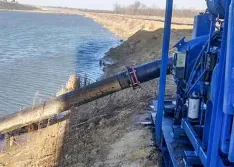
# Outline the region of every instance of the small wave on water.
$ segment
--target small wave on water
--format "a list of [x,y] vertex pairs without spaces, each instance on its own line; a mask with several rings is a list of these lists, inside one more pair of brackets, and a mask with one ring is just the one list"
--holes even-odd
[[76,73],[77,73],[82,76],[88,76],[89,79],[94,82],[97,81],[103,72],[101,68],[100,67],[100,63],[99,63],[101,59],[108,50],[109,48],[109,46],[116,46],[118,43],[116,41],[110,40],[95,39],[91,40],[88,40],[78,47],[76,48],[77,52],[76,58]]
[[119,43],[119,39],[114,35],[100,25],[94,22],[90,19],[79,16],[52,14],[24,13],[22,12],[5,12],[1,11],[0,14],[0,71],[0,116],[9,114],[31,105],[50,98],[55,95],[57,91],[66,83],[70,75],[74,73],[82,77],[86,76],[94,83],[103,73],[99,65],[99,61],[111,47],[116,47]]

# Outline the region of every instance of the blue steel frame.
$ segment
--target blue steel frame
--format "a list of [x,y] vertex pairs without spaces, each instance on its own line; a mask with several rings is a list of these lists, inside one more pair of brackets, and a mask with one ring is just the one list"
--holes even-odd
[[229,15],[229,8],[230,0],[227,0],[226,15],[224,29],[224,34],[223,36],[220,56],[219,69],[217,75],[217,84],[220,83],[217,87],[216,91],[218,94],[214,100],[211,121],[210,129],[208,146],[207,155],[207,162],[206,166],[211,167],[213,167],[217,165],[217,161],[221,160],[220,159],[219,153],[221,132],[222,126],[221,122],[222,122],[224,114],[223,113],[223,99],[224,93],[223,95],[224,87],[225,66],[226,61],[227,49],[227,38],[229,34],[228,35]]
[[172,18],[173,4],[173,0],[167,0],[166,3],[165,19],[164,28],[163,42],[162,49],[162,59],[160,75],[159,95],[158,103],[158,107],[156,122],[155,121],[156,131],[156,144],[159,145],[160,145],[162,138],[162,130],[161,132],[162,127],[163,115],[164,104],[165,96],[164,98],[166,84],[167,68],[168,63],[168,59],[170,43],[171,26]]
[[[211,89],[213,99],[207,103],[206,119],[204,122],[204,126],[199,127],[203,129],[203,133],[202,137],[197,133],[196,128],[187,118],[182,118],[180,127],[175,128],[171,123],[167,123],[174,129],[174,137],[177,133],[188,138],[188,143],[194,148],[191,150],[184,149],[184,166],[189,167],[194,165],[199,162],[200,166],[209,167],[229,167],[234,166],[234,90],[234,0],[226,0],[226,11],[222,35],[222,39],[219,57],[219,61],[214,70],[215,72],[212,82]],[[156,143],[161,149],[164,156],[166,151],[167,153],[169,148],[165,148],[162,143],[167,141],[169,134],[166,134],[172,132],[164,125],[167,120],[164,116],[164,108],[165,92],[166,80],[167,64],[169,51],[171,24],[173,5],[173,0],[167,0],[163,43],[162,54],[162,61],[159,90],[159,96],[157,106],[157,116],[155,120],[156,138]],[[194,65],[188,80],[188,85],[189,89],[187,94],[195,88],[206,72],[197,72]],[[214,34],[216,17],[210,15],[212,20],[210,30],[209,38],[199,55],[195,61],[195,64],[201,59],[206,48],[209,49],[212,35]],[[196,81],[193,85],[191,82],[195,74],[198,76]],[[167,162],[167,166],[172,166],[177,167],[176,163]],[[172,157],[164,159],[173,161]],[[203,84],[200,88],[207,89]],[[170,139],[171,142],[174,139]],[[201,126],[202,121],[200,121]]]

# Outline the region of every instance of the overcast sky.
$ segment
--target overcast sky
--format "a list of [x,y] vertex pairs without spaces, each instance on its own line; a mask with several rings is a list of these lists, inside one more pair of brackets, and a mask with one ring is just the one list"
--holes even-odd
[[[117,3],[126,5],[131,4],[136,1],[134,0],[17,0],[21,3],[37,5],[44,6],[60,6],[77,8],[81,8],[98,9],[105,9],[109,10],[113,9],[113,4]],[[205,1],[206,0],[174,0],[176,7],[181,8],[189,8],[204,9],[206,8]],[[166,0],[139,0],[143,3],[149,6],[153,6],[152,5],[164,8]]]

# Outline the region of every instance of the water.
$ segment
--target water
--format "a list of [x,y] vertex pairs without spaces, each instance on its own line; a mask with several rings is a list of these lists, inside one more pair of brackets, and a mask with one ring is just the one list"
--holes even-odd
[[19,110],[20,109],[49,98],[55,95],[57,91],[65,84],[71,74],[75,73],[83,75],[87,73],[92,80],[97,80],[102,74],[102,70],[99,66],[99,61],[110,48],[116,46],[119,40],[118,38],[100,25],[90,19],[79,16],[56,14],[43,14],[35,13],[13,12],[0,12],[0,115],[5,115]]

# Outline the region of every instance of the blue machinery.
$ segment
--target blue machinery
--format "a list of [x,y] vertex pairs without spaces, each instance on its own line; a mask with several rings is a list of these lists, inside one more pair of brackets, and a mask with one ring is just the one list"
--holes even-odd
[[162,61],[160,75],[159,100],[154,102],[154,107],[158,111],[153,111],[152,116],[155,126],[155,137],[156,143],[162,151],[166,167],[191,167],[195,166],[214,167],[229,167],[234,166],[234,65],[234,0],[211,0],[207,1],[208,8],[206,12],[195,17],[193,33],[192,39],[186,43],[183,37],[175,46],[177,50],[174,54],[174,69],[173,67],[174,80],[177,85],[177,96],[175,101],[164,101],[165,88],[166,84],[167,64],[169,49],[170,34],[172,13],[173,0],[167,0],[166,15],[163,44],[162,52]]

